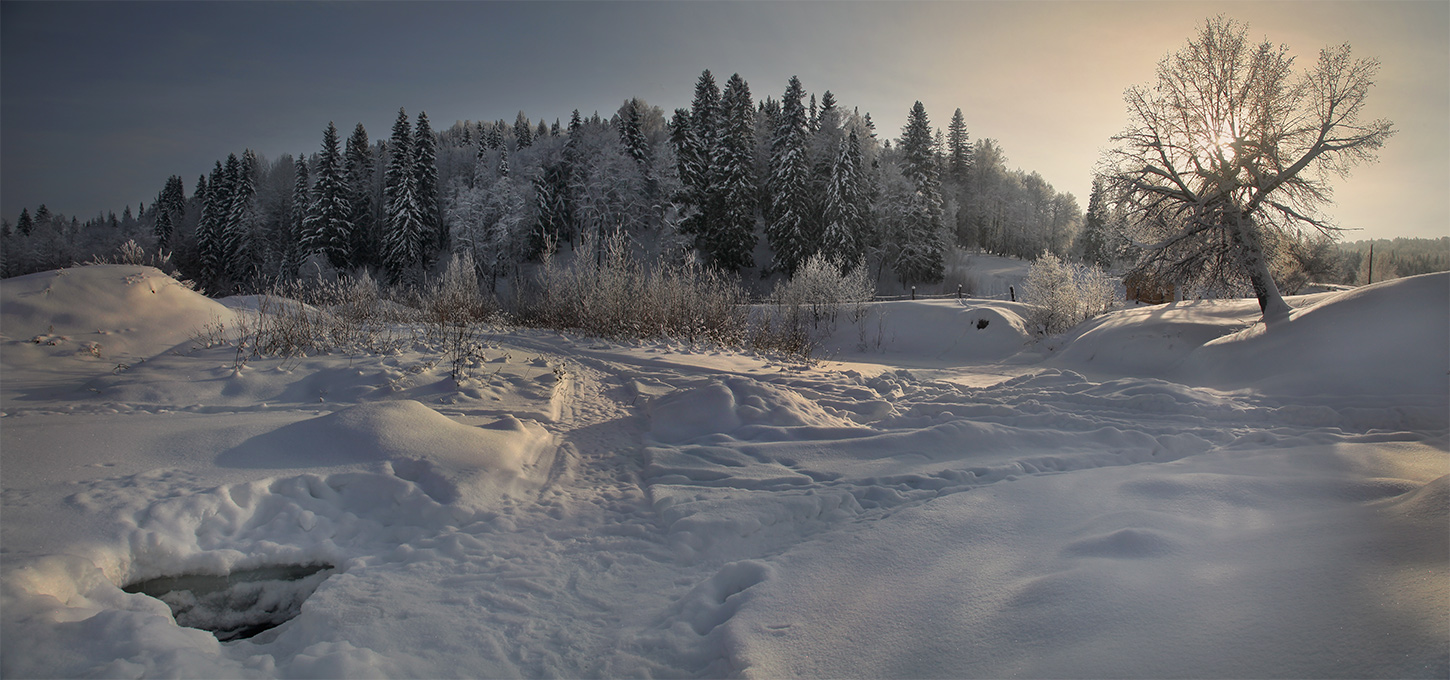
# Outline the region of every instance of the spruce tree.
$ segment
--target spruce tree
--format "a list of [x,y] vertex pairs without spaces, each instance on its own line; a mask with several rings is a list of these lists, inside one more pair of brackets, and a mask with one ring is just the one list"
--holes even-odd
[[1084,217],[1084,225],[1079,238],[1083,262],[1104,268],[1111,266],[1113,259],[1107,236],[1107,221],[1103,182],[1100,177],[1095,177],[1092,186],[1087,213]]
[[413,139],[410,122],[404,110],[400,109],[398,118],[393,128],[389,146],[390,156],[385,175],[385,191],[387,202],[386,230],[383,236],[383,261],[392,282],[415,286],[421,282],[424,247],[428,237],[423,223],[422,210],[418,201],[412,149]]
[[965,125],[962,110],[957,107],[949,125],[947,141],[949,161],[948,166],[951,179],[960,186],[966,186],[971,162],[971,147]]
[[224,259],[224,254],[221,244],[221,231],[230,202],[231,187],[222,163],[218,161],[210,175],[205,200],[196,231],[196,238],[200,271],[201,284],[204,290],[218,294]]
[[651,150],[648,140],[643,133],[640,109],[644,104],[636,98],[629,101],[625,106],[625,111],[621,117],[619,131],[620,141],[626,152],[635,162],[645,180],[648,192],[653,195],[655,183],[651,167]]
[[935,283],[943,277],[945,245],[942,240],[942,203],[940,194],[934,137],[923,105],[918,101],[913,106],[901,138],[902,172],[916,190],[904,207],[901,249],[896,268],[904,283],[918,282]]
[[514,124],[514,131],[516,144],[516,148],[520,149],[528,147],[532,145],[533,137],[529,120],[525,115],[523,111],[519,111]]
[[712,184],[718,192],[712,202],[718,201],[720,219],[703,237],[704,252],[711,263],[724,269],[737,270],[754,266],[753,253],[756,240],[754,231],[757,202],[757,187],[754,167],[755,141],[755,110],[748,85],[739,74],[734,74],[728,81],[721,100],[721,117],[711,165],[719,170]]
[[34,227],[34,222],[27,208],[22,208],[16,227],[17,232],[25,236],[29,236],[32,232]]
[[827,186],[824,213],[824,228],[820,245],[820,253],[844,268],[853,267],[864,255],[866,214],[870,208],[862,173],[862,161],[858,136],[853,128],[848,138],[841,141],[837,156],[831,168],[830,180]]
[[371,146],[367,132],[361,123],[357,123],[346,143],[344,158],[345,167],[344,176],[348,206],[348,219],[351,225],[350,261],[353,266],[361,266],[375,261],[377,228],[374,204],[373,182],[375,165]]
[[226,169],[230,181],[231,191],[229,203],[220,234],[220,243],[223,256],[223,273],[234,292],[249,282],[257,254],[253,237],[255,210],[257,159],[251,150],[247,149],[239,160],[234,154],[229,156]]
[[771,143],[770,174],[767,185],[771,199],[769,217],[765,232],[774,254],[774,267],[790,275],[815,251],[817,238],[811,227],[810,167],[806,156],[808,128],[807,113],[803,105],[804,90],[799,79],[793,76],[782,98]]
[[425,112],[419,112],[414,135],[413,158],[413,173],[415,178],[417,197],[427,241],[424,249],[425,267],[429,256],[434,249],[445,250],[447,243],[447,233],[443,228],[439,198],[438,177],[436,158],[436,141]]
[[309,173],[304,154],[299,154],[294,163],[294,184],[284,241],[281,245],[283,257],[281,269],[284,278],[293,280],[297,277],[307,253],[304,246],[305,224],[310,207],[310,196]]
[[324,133],[323,145],[316,162],[316,182],[312,189],[312,199],[304,229],[305,237],[304,246],[307,251],[324,254],[335,269],[344,270],[352,266],[353,226],[350,219],[353,208],[349,201],[349,188],[345,183],[343,162],[335,126],[330,122]]
[[156,208],[153,212],[154,226],[153,233],[157,240],[157,250],[163,252],[168,250],[175,225],[179,224],[184,213],[186,201],[184,193],[184,186],[180,176],[172,175],[167,181],[156,202]]

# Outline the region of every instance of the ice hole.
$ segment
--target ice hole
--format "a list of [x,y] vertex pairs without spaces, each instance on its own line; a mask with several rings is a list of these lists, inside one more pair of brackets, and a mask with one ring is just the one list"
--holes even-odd
[[333,565],[280,565],[233,572],[227,575],[181,575],[155,578],[123,586],[122,590],[129,593],[140,593],[159,599],[168,605],[178,625],[210,631],[221,641],[245,639],[276,627],[300,614],[301,605],[334,570]]
[[989,324],[989,319],[982,318],[977,320],[976,327],[978,330],[986,328]]

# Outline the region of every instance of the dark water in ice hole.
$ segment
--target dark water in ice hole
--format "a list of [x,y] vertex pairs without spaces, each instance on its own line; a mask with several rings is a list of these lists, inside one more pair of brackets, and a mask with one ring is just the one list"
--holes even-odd
[[233,572],[227,575],[181,575],[155,578],[123,586],[122,590],[129,593],[141,593],[161,600],[167,604],[179,625],[211,631],[221,641],[247,639],[278,626],[298,615],[302,604],[335,569],[331,564],[311,565],[280,565]]

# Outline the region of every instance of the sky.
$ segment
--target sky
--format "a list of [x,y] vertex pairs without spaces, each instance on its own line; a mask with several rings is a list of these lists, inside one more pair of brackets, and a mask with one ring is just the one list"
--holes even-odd
[[1372,163],[1335,182],[1335,202],[1325,213],[1348,231],[1344,239],[1450,236],[1450,2],[560,2],[0,2],[0,215],[13,223],[22,209],[46,204],[51,211],[86,218],[154,200],[169,175],[181,174],[188,192],[216,161],[249,147],[267,158],[317,151],[329,120],[345,131],[360,121],[374,140],[386,136],[399,109],[426,111],[436,130],[460,120],[513,120],[520,109],[533,120],[563,120],[575,109],[607,116],[633,96],[668,110],[688,105],[701,70],[711,69],[719,83],[738,71],[758,99],[780,95],[793,74],[816,95],[830,89],[842,105],[870,112],[882,136],[896,137],[917,99],[939,128],[961,107],[970,137],[997,139],[1011,167],[1036,172],[1086,206],[1093,170],[1110,138],[1128,123],[1121,94],[1130,86],[1152,84],[1156,62],[1184,45],[1206,18],[1220,13],[1248,24],[1251,37],[1288,45],[1302,67],[1313,62],[1320,48],[1348,42],[1356,56],[1377,58],[1382,66],[1364,116],[1391,119],[1398,131]]

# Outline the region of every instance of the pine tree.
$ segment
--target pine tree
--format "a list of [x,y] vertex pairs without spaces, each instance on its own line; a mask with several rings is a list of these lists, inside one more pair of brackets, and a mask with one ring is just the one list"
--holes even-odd
[[923,105],[918,101],[913,106],[901,138],[902,172],[916,190],[904,207],[901,249],[896,268],[904,283],[915,282],[933,283],[941,280],[943,274],[945,245],[942,240],[942,212],[934,137]]
[[1103,182],[1100,177],[1095,177],[1092,186],[1087,213],[1084,217],[1083,229],[1079,237],[1083,262],[1105,268],[1111,266],[1113,258],[1107,235],[1107,221]]
[[769,218],[765,232],[774,253],[774,267],[790,275],[815,251],[817,238],[811,224],[810,168],[807,157],[808,119],[803,103],[804,90],[799,79],[793,76],[782,98],[771,144],[770,175],[767,184],[771,199]]
[[869,204],[862,173],[862,161],[858,136],[853,128],[847,139],[842,140],[839,151],[831,169],[830,180],[827,186],[824,216],[824,228],[819,251],[830,260],[846,268],[855,265],[863,256],[866,219]]
[[304,243],[306,228],[305,224],[310,205],[309,171],[305,159],[305,154],[299,154],[294,163],[294,185],[287,222],[287,229],[282,246],[283,260],[281,264],[282,276],[287,279],[293,279],[297,277],[307,253]]
[[949,162],[948,166],[951,179],[960,186],[966,185],[971,162],[971,147],[961,108],[956,108],[948,128],[949,132],[947,137]]
[[173,175],[169,177],[157,199],[153,213],[154,224],[153,233],[157,240],[156,246],[160,253],[169,250],[170,242],[175,225],[179,223],[185,210],[184,186],[180,176]]
[[570,122],[568,126],[568,131],[571,137],[582,128],[582,122],[580,113],[578,109],[573,109]]
[[548,164],[533,180],[537,221],[536,228],[531,231],[528,256],[536,257],[547,248],[556,248],[558,243],[566,238],[572,241],[573,219],[573,207],[569,199],[570,167],[565,161]]
[[358,123],[347,141],[344,156],[344,177],[348,206],[348,220],[351,225],[351,238],[349,259],[353,267],[376,261],[376,247],[377,225],[375,215],[373,187],[374,159],[368,135],[363,125]]
[[413,172],[415,179],[417,196],[426,237],[424,252],[425,267],[433,249],[446,250],[447,234],[443,227],[439,200],[438,177],[436,158],[436,141],[425,112],[420,112],[415,129],[413,152]]
[[[200,270],[201,285],[205,290],[215,293],[220,292],[220,283],[225,257],[221,242],[221,232],[230,203],[231,184],[222,163],[218,161],[211,173],[202,212],[196,231],[196,238]],[[129,218],[129,206],[126,211]]]
[[725,269],[736,270],[754,266],[753,253],[756,240],[754,231],[757,202],[757,189],[754,166],[755,138],[755,111],[748,85],[737,73],[728,80],[721,102],[721,114],[717,140],[713,147],[712,167],[719,169],[712,183],[717,192],[711,203],[718,201],[719,219],[703,237],[703,249],[710,263]]
[[537,128],[533,137],[537,140],[541,140],[547,138],[549,135],[549,129],[545,121],[541,119],[538,124]]
[[620,141],[626,152],[637,164],[649,190],[652,195],[655,185],[655,181],[651,168],[651,151],[649,143],[642,130],[641,115],[640,108],[645,104],[637,99],[631,99],[625,106],[624,114],[621,118],[619,130]]
[[231,191],[230,200],[220,234],[220,243],[223,256],[223,270],[234,291],[249,283],[257,255],[253,235],[255,212],[257,158],[251,150],[247,149],[239,160],[234,154],[229,156],[226,170],[230,179]]
[[421,282],[424,247],[427,237],[418,200],[412,150],[413,143],[411,126],[404,110],[400,109],[398,118],[393,128],[389,146],[390,156],[385,175],[385,190],[387,202],[386,230],[383,236],[383,260],[392,282],[415,286]]
[[29,236],[32,232],[34,227],[34,222],[27,208],[22,208],[22,211],[18,219],[16,227],[17,232],[25,236]]
[[324,133],[322,149],[318,156],[315,169],[316,181],[312,189],[312,198],[304,228],[304,247],[307,252],[316,252],[325,255],[334,268],[341,270],[352,267],[353,226],[350,219],[353,208],[349,201],[349,189],[343,175],[345,171],[334,124],[330,122]]
[[520,149],[528,147],[532,145],[533,137],[529,120],[525,115],[523,111],[519,111],[514,126],[514,131],[516,144],[516,148]]
[[821,106],[818,121],[817,132],[831,134],[835,134],[841,125],[840,113],[833,93],[828,90],[823,93],[821,100]]
[[721,185],[717,182],[720,138],[721,95],[710,71],[705,69],[697,82],[692,110],[677,109],[671,125],[671,141],[676,153],[677,167],[682,187],[679,201],[692,210],[680,224],[681,232],[695,236],[697,250],[713,261],[713,246],[709,245],[722,224],[724,199]]

